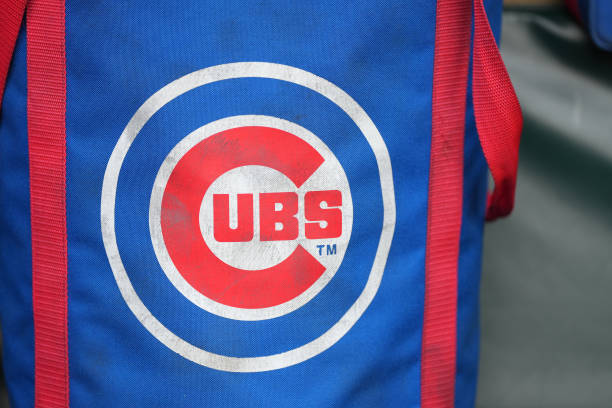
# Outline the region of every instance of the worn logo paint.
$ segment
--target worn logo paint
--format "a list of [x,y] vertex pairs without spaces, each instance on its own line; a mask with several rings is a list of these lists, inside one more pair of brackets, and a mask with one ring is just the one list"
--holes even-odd
[[172,150],[160,168],[152,194],[150,213],[151,236],[159,262],[171,282],[192,302],[210,312],[224,317],[241,320],[260,320],[281,316],[298,308],[310,300],[329,282],[340,265],[349,241],[352,225],[352,201],[348,181],[341,165],[326,145],[311,132],[293,123],[274,117],[253,115],[229,117],[207,124],[186,137]]
[[[224,371],[251,372],[279,369],[304,361],[326,350],[346,334],[369,306],[379,287],[395,227],[395,209],[392,174],[388,151],[378,130],[365,112],[350,96],[330,82],[300,69],[273,63],[250,62],[219,65],[194,72],[172,82],[150,97],[136,112],[124,130],[108,162],[102,189],[101,222],[104,244],[115,279],[125,301],[143,326],[162,343],[180,355],[201,365]],[[115,203],[119,173],[130,146],[150,118],[165,105],[189,90],[223,80],[237,78],[265,78],[288,82],[313,90],[337,105],[350,117],[370,145],[378,166],[384,213],[376,253],[367,282],[358,298],[336,323],[314,340],[282,353],[252,357],[234,357],[213,353],[189,343],[163,325],[148,309],[135,291],[121,258],[115,234]],[[348,179],[338,159],[325,143],[310,131],[292,122],[274,116],[244,115],[231,116],[205,124],[185,137],[171,150],[158,171],[151,194],[149,213],[150,237],[159,263],[172,285],[191,302],[208,312],[228,319],[249,321],[270,319],[288,314],[307,304],[332,280],[349,245],[353,226],[353,202]]]

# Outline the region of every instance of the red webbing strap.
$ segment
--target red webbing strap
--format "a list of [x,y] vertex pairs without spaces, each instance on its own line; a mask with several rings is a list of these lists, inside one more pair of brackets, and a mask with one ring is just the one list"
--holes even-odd
[[21,24],[25,7],[26,0],[0,0],[0,107],[1,109],[5,83],[15,44]]
[[[427,243],[425,266],[425,294],[421,370],[421,408],[449,408],[454,407],[456,363],[457,274],[462,216],[464,140],[466,96],[470,47],[472,3],[468,0],[438,0],[437,6],[432,109],[432,134],[430,168]],[[522,117],[516,96],[498,50],[481,0],[474,0],[474,16],[473,97],[476,122],[482,147],[495,183],[495,188],[488,200],[487,220],[509,214],[513,205]]]
[[514,206],[520,139],[523,121],[520,105],[491,30],[482,0],[474,0],[474,40],[473,63],[473,83],[472,88],[475,119],[481,145],[495,184],[492,194],[490,194],[487,206],[486,219],[491,220],[510,214]]
[[66,131],[65,122],[66,100],[65,25],[65,0],[29,0],[26,12],[27,46],[27,76],[28,84],[27,107],[30,182],[32,253],[32,275],[35,348],[35,408],[66,408],[69,404],[67,312],[67,252],[65,183],[66,177]]
[[438,0],[437,7],[433,81],[432,121],[427,240],[425,267],[425,297],[421,369],[421,408],[445,408],[454,406],[456,338],[457,270],[462,213],[464,136],[467,84],[470,53],[471,17],[472,8],[470,2],[465,0]]

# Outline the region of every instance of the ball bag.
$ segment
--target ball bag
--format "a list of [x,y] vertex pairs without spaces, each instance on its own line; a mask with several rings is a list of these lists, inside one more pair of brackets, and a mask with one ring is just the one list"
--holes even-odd
[[[508,215],[513,204],[521,123],[520,108],[495,42],[502,2],[476,0],[400,1],[178,0],[174,1],[0,0],[0,79],[3,89],[0,129],[0,310],[3,335],[4,370],[12,407],[223,407],[412,407],[437,408],[474,406],[478,347],[478,293],[484,220]],[[487,168],[493,176],[494,189],[487,199]]]

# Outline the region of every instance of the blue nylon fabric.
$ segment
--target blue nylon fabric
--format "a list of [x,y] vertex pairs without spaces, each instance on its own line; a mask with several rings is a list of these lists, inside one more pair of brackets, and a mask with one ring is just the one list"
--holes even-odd
[[34,335],[32,318],[31,273],[31,249],[27,125],[26,112],[27,106],[25,25],[23,25],[17,41],[7,80],[0,118],[0,267],[2,277],[0,281],[0,316],[3,335],[3,368],[11,405],[15,408],[33,407],[34,366]]
[[[68,224],[70,389],[71,406],[232,407],[340,407],[418,407],[420,398],[420,371],[431,115],[431,97],[435,17],[434,1],[351,2],[333,1],[293,2],[282,0],[262,2],[243,1],[211,2],[185,0],[152,4],[143,0],[124,2],[66,1],[67,101],[67,220]],[[391,158],[397,210],[396,230],[379,292],[363,316],[341,340],[324,353],[295,366],[270,372],[243,374],[216,371],[190,362],[161,344],[135,318],[120,295],[103,248],[99,222],[102,179],[111,152],[127,122],[146,99],[169,82],[201,68],[237,61],[269,61],[297,67],[321,76],[344,90],[364,108],[383,136]],[[158,319],[183,338],[209,350],[241,357],[283,351],[317,337],[337,319],[363,289],[376,246],[382,206],[375,162],[367,144],[348,118],[328,101],[312,91],[279,81],[246,79],[213,84],[188,92],[160,110],[143,129],[127,156],[119,181],[116,221],[118,245],[137,292]],[[330,284],[310,303],[288,315],[265,322],[233,322],[204,312],[184,299],[166,280],[152,252],[147,222],[151,185],[162,159],[174,144],[192,130],[216,118],[245,113],[259,113],[284,117],[309,129],[327,143],[344,168],[351,186],[355,216],[352,237],[343,264]],[[0,198],[2,293],[5,369],[14,407],[33,406],[33,332],[31,322],[31,275],[25,79],[25,33],[21,33],[7,84],[0,128],[1,154]],[[457,406],[471,406],[477,353],[476,311],[480,258],[485,171],[468,107],[464,210],[459,277]]]
[[[418,406],[420,395],[420,364],[427,192],[431,122],[431,98],[435,8],[431,2],[384,2],[357,1],[293,2],[210,2],[184,1],[168,3],[67,1],[67,189],[69,253],[69,329],[72,406],[174,406],[257,407]],[[220,372],[192,363],[162,345],[136,320],[121,297],[102,246],[99,218],[102,177],[112,149],[131,116],[148,97],[173,80],[201,68],[237,61],[267,61],[298,67],[329,80],[352,96],[367,111],[386,141],[394,171],[397,212],[396,232],[382,283],[373,303],[346,336],[325,352],[301,364],[274,371],[250,374]],[[316,93],[297,86],[270,80],[243,79],[208,85],[184,94],[157,112],[135,141],[124,163],[118,186],[116,224],[119,250],[138,294],[159,320],[180,336],[208,350],[238,356],[260,355],[287,350],[319,336],[347,309],[364,286],[378,240],[382,204],[375,162],[365,140],[342,112]],[[191,305],[169,283],[156,262],[151,245],[147,221],[152,180],[169,149],[191,131],[214,119],[247,112],[283,117],[308,128],[328,144],[344,168],[350,183],[355,217],[352,236],[343,265],[330,283],[315,299],[294,313],[269,321],[253,322],[228,321]]]
[[[486,203],[488,169],[476,131],[471,88],[471,66],[468,80],[465,137],[464,148],[464,179],[463,210],[458,271],[457,341],[457,354],[455,396],[455,408],[471,408],[475,406],[476,392],[476,381],[478,369],[479,341],[479,298],[484,219]],[[491,27],[498,42],[501,26],[502,0],[489,0],[484,3]]]

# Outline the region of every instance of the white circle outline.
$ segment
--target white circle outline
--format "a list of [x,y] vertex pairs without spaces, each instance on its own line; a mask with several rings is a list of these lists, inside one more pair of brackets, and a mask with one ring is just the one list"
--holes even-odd
[[[121,294],[131,311],[146,329],[165,346],[187,359],[209,368],[231,372],[258,372],[280,369],[303,362],[325,351],[342,338],[363,314],[373,299],[380,285],[395,229],[396,214],[393,179],[389,153],[381,135],[369,116],[352,97],[332,83],[307,71],[281,64],[265,62],[237,62],[208,67],[183,76],[166,85],[146,100],[130,120],[118,140],[109,159],[103,180],[101,200],[101,230],[104,245],[111,268]],[[218,81],[245,77],[275,79],[296,84],[310,89],[322,95],[340,107],[356,124],[370,145],[378,165],[384,212],[380,238],[372,268],[364,289],[355,302],[335,324],[319,337],[299,347],[276,354],[253,357],[232,357],[209,352],[186,341],[167,329],[146,307],[132,286],[120,256],[115,233],[115,203],[117,186],[120,169],[132,142],[146,123],[156,112],[173,99],[194,88]]]
[[[154,250],[162,269],[170,281],[179,291],[184,296],[197,306],[213,314],[230,319],[249,321],[269,319],[281,316],[296,310],[312,300],[329,282],[335,274],[338,268],[333,269],[329,268],[307,289],[297,296],[281,304],[269,307],[250,309],[228,306],[213,300],[198,291],[185,280],[172,261],[165,245],[161,228],[161,211],[163,195],[168,181],[176,165],[184,155],[196,145],[207,138],[220,132],[230,129],[247,126],[261,126],[275,128],[295,135],[320,150],[335,158],[328,146],[315,135],[306,129],[292,122],[271,116],[259,115],[243,115],[223,118],[209,123],[195,130],[177,143],[164,160],[157,174],[151,196],[149,211],[149,227]],[[352,199],[349,186],[348,196],[344,200],[351,203],[350,207],[344,207],[350,210],[349,218],[351,223],[347,226],[348,230],[347,243],[350,239],[352,227]],[[340,255],[339,265],[341,264],[346,251],[344,249]],[[341,166],[340,168],[348,186],[348,180]]]

